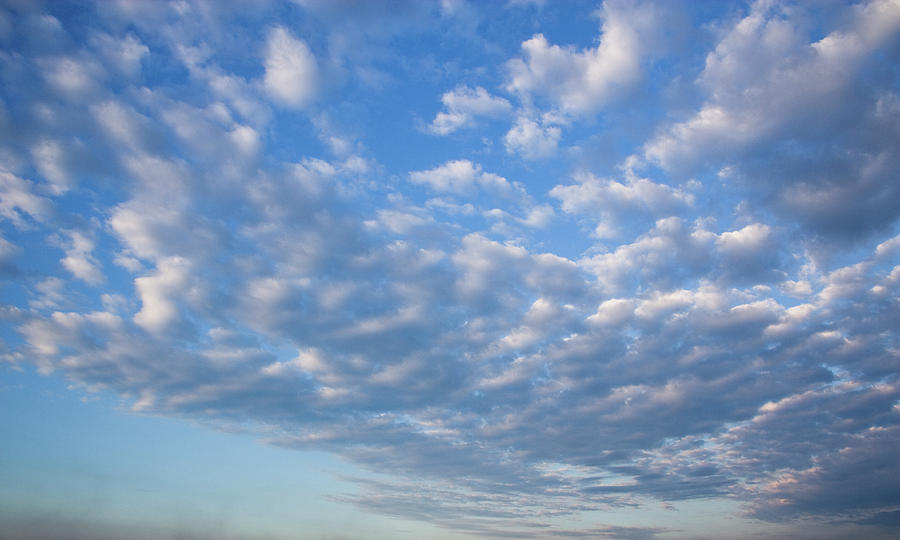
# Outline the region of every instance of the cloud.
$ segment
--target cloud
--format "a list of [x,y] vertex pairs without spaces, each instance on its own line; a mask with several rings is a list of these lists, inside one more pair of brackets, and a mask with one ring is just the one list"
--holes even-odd
[[[92,38],[64,53],[13,40],[17,53],[3,55],[0,130],[0,276],[13,304],[0,314],[21,336],[0,346],[5,361],[34,363],[43,373],[58,372],[75,388],[114,395],[135,412],[189,419],[214,428],[246,430],[273,445],[331,452],[364,470],[333,500],[482,537],[646,537],[676,532],[664,526],[628,527],[589,523],[598,512],[641,511],[664,502],[724,497],[758,518],[788,524],[794,519],[892,522],[899,500],[893,456],[899,437],[896,328],[900,277],[895,184],[898,98],[884,77],[896,29],[895,3],[848,6],[821,20],[804,6],[756,5],[738,22],[709,21],[718,43],[699,42],[684,61],[701,76],[682,97],[670,63],[649,71],[666,21],[660,7],[606,3],[601,37],[593,44],[561,48],[539,34],[511,53],[499,40],[486,56],[471,57],[466,40],[417,25],[438,9],[403,3],[395,22],[387,4],[304,2],[294,31],[237,7],[246,33],[201,4],[114,5],[107,16],[30,22]],[[633,92],[647,92],[652,106],[624,122],[613,115],[573,128],[579,137],[606,130],[628,157],[618,170],[583,162],[560,150],[563,129]],[[263,93],[280,106],[303,109],[320,97],[325,74],[377,66],[395,81],[378,92],[352,76],[312,121],[285,121],[259,100]],[[414,123],[437,89],[451,88],[430,128],[439,135],[477,127],[482,118],[512,118],[502,148],[424,136]],[[405,46],[409,37],[441,43],[467,61],[452,66],[443,47],[425,51],[446,68],[423,94],[421,66]],[[381,64],[377,52],[347,53],[347,46],[371,40],[393,60]],[[264,65],[233,50],[256,51],[264,38]],[[300,31],[309,44],[327,43],[328,61],[313,55]],[[509,101],[488,92],[506,76]],[[496,58],[524,57],[494,68]]]
[[438,135],[447,135],[462,128],[473,127],[474,123],[478,117],[496,118],[508,114],[512,108],[511,104],[505,99],[491,95],[482,87],[472,88],[461,86],[451,91],[444,93],[441,99],[446,111],[439,112],[428,127],[429,131]]
[[[803,40],[804,33],[789,11],[782,10],[778,5],[760,2],[752,6],[750,13],[730,30],[707,57],[705,68],[697,82],[708,89],[711,98],[691,119],[673,126],[650,143],[647,148],[648,157],[668,167],[693,159],[691,153],[710,154],[715,150],[723,151],[749,144],[771,134],[779,135],[817,111],[829,109],[844,97],[853,72],[863,66],[862,60],[880,46],[891,34],[891,26],[897,24],[896,8],[888,2],[872,2],[866,9],[858,5],[848,31],[835,30],[817,42],[807,43]],[[838,106],[835,114],[828,115],[836,120],[842,116]]]
[[590,174],[582,172],[575,175],[576,184],[554,186],[548,194],[559,200],[562,210],[568,213],[589,215],[600,220],[594,233],[601,237],[615,237],[623,221],[632,220],[641,213],[654,217],[659,218],[681,213],[694,204],[694,195],[682,189],[656,183],[649,179],[638,177],[632,170],[627,169],[624,182],[597,178]]
[[73,56],[60,56],[41,60],[42,75],[51,88],[58,91],[60,95],[71,101],[80,100],[90,96],[98,91],[99,79],[105,78],[105,73],[101,66],[91,59],[86,59]]
[[495,174],[483,172],[482,167],[467,160],[452,160],[430,170],[414,171],[409,174],[410,181],[417,184],[425,184],[435,191],[451,193],[464,193],[477,186],[490,191],[505,192],[511,191],[512,187],[506,179]]
[[41,175],[49,181],[55,194],[62,193],[69,189],[71,181],[68,171],[69,167],[66,162],[66,155],[61,145],[57,141],[47,140],[43,140],[38,143],[32,148],[32,152],[37,168]]
[[0,215],[9,220],[17,227],[25,226],[27,222],[23,219],[27,216],[34,220],[41,221],[48,217],[52,208],[50,201],[34,193],[31,182],[4,170],[0,170],[0,192],[3,196],[0,202]]
[[154,139],[161,136],[153,125],[150,119],[129,107],[115,101],[108,101],[91,106],[91,113],[94,120],[102,130],[116,146],[124,146],[132,151],[139,153],[147,152],[154,149]]
[[149,48],[134,34],[129,34],[120,39],[105,33],[97,33],[90,39],[93,45],[119,73],[130,76],[134,76],[140,71],[142,59],[150,54]]
[[10,267],[12,260],[22,252],[22,248],[17,245],[10,242],[4,238],[0,236],[0,269],[6,270]]
[[65,257],[60,261],[63,266],[77,278],[87,283],[95,285],[102,283],[105,279],[92,252],[95,248],[93,240],[83,232],[75,230],[63,231],[69,240],[65,242]]
[[265,49],[265,73],[263,83],[266,90],[275,101],[283,105],[294,108],[303,107],[313,99],[318,91],[319,79],[318,68],[316,59],[305,42],[291,35],[289,31],[282,27],[274,27],[268,34]]
[[135,279],[135,286],[140,296],[141,302],[141,310],[134,316],[135,323],[149,331],[158,332],[165,330],[175,322],[178,316],[178,309],[175,300],[185,288],[188,282],[189,268],[187,262],[182,259],[173,257],[162,260],[158,266],[154,274],[140,277]]
[[535,160],[549,157],[556,153],[558,145],[562,135],[561,129],[557,126],[544,124],[525,117],[519,117],[514,125],[504,137],[504,142],[508,153],[517,153],[527,160]]
[[603,20],[599,42],[595,48],[580,50],[551,45],[543,34],[538,34],[521,44],[524,58],[511,60],[507,65],[510,77],[507,90],[527,98],[534,94],[547,97],[551,103],[567,114],[594,113],[639,81],[642,76],[642,63],[661,25],[656,8],[646,4],[626,4],[607,1],[599,9],[599,15]]
[[654,229],[632,243],[620,246],[614,252],[597,255],[583,262],[584,266],[592,271],[608,291],[612,293],[626,286],[626,282],[633,283],[635,279],[654,287],[668,288],[676,286],[682,280],[701,275],[710,269],[711,261],[711,245],[715,238],[714,234],[702,228],[691,229],[681,218],[669,217],[658,221]]
[[706,168],[735,165],[735,180],[746,184],[754,198],[770,201],[782,217],[801,223],[810,233],[833,237],[851,238],[886,226],[897,214],[885,201],[897,199],[891,176],[896,173],[894,137],[878,135],[873,140],[867,137],[891,129],[882,123],[892,112],[893,91],[884,85],[880,74],[887,64],[879,57],[893,54],[890,44],[900,28],[900,10],[894,2],[875,1],[842,8],[843,22],[835,28],[826,29],[824,37],[809,42],[804,10],[787,9],[776,3],[756,2],[747,16],[729,29],[706,59],[705,66],[697,82],[708,98],[689,119],[665,127],[644,146],[647,159],[680,176]]

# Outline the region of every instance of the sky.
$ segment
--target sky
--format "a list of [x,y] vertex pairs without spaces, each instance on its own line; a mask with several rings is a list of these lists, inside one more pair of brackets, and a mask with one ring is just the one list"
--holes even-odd
[[0,537],[22,539],[204,538],[289,540],[468,539],[888,538],[900,535],[900,79],[900,2],[532,1],[179,0],[77,2],[2,0],[0,18]]

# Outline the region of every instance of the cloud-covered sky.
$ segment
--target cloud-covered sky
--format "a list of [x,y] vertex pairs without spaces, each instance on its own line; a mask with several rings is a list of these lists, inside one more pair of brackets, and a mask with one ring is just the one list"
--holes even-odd
[[11,444],[0,458],[0,526],[22,537],[457,538],[889,537],[900,534],[900,299],[900,2],[577,2],[137,1],[103,2],[4,1],[0,15],[0,433]]

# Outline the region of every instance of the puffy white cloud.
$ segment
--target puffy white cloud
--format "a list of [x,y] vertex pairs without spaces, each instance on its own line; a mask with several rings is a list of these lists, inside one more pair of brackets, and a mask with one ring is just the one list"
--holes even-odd
[[504,287],[498,287],[505,281],[504,274],[514,275],[515,270],[527,256],[527,252],[524,248],[513,245],[505,245],[491,241],[480,235],[473,234],[463,238],[462,249],[453,256],[454,263],[461,269],[462,273],[457,282],[458,291],[465,297],[473,299],[488,298],[485,293],[503,291]]
[[507,65],[510,77],[507,89],[527,97],[533,94],[544,95],[565,112],[572,114],[596,112],[610,100],[620,95],[639,80],[642,75],[641,65],[660,31],[662,23],[654,6],[640,3],[625,3],[606,1],[600,9],[600,15],[603,19],[602,32],[598,45],[594,48],[579,51],[550,44],[541,33],[522,43],[524,58],[511,60]]
[[578,183],[566,186],[560,185],[554,187],[549,193],[560,200],[562,209],[572,213],[589,213],[624,206],[635,208],[644,207],[655,212],[673,212],[693,203],[693,195],[677,188],[655,183],[648,179],[629,175],[625,183],[595,177],[589,174],[581,174],[576,176]]
[[421,171],[414,171],[409,174],[409,179],[414,183],[427,185],[437,192],[464,193],[477,186],[487,190],[503,193],[511,191],[512,187],[506,179],[493,173],[484,172],[481,166],[466,160],[452,160],[432,169]]
[[149,331],[154,332],[162,332],[172,325],[179,317],[178,299],[189,281],[190,269],[189,262],[181,258],[173,257],[161,260],[152,274],[136,278],[134,282],[141,301],[141,309],[134,315],[134,322]]
[[715,242],[721,251],[729,255],[738,256],[744,253],[757,251],[767,248],[771,241],[771,230],[767,225],[756,223],[735,231],[723,232]]
[[596,275],[598,280],[608,292],[614,293],[631,284],[636,280],[654,287],[668,288],[676,285],[682,280],[697,276],[709,270],[711,263],[711,246],[716,235],[702,228],[691,229],[681,218],[671,217],[657,221],[655,228],[632,243],[619,246],[615,251],[594,256],[582,261],[582,265]]
[[586,320],[592,324],[618,326],[625,322],[634,314],[635,308],[633,300],[625,298],[613,298],[605,301],[597,307],[597,312],[589,316]]
[[694,203],[694,195],[682,189],[656,183],[649,179],[639,177],[628,168],[625,181],[621,182],[609,179],[601,179],[584,172],[574,175],[577,183],[568,185],[555,185],[549,194],[559,200],[562,210],[568,213],[585,214],[600,218],[600,223],[595,231],[599,237],[615,236],[617,228],[623,220],[631,218],[638,212],[648,213],[653,217],[659,218],[680,213]]
[[[603,20],[600,37],[596,47],[582,50],[551,44],[543,34],[537,34],[521,44],[523,57],[507,61],[508,82],[505,89],[518,97],[522,105],[518,110],[516,121],[504,137],[505,148],[510,153],[518,154],[528,161],[554,156],[562,138],[562,128],[581,117],[598,112],[611,101],[620,97],[642,79],[644,62],[660,46],[663,26],[660,7],[647,3],[627,3],[610,0],[605,2],[595,14]],[[458,119],[448,116],[445,121],[452,122]]]
[[529,227],[541,228],[549,224],[555,214],[555,213],[551,206],[547,205],[540,205],[530,209],[525,217],[519,221]]
[[737,230],[724,232],[719,235],[715,242],[726,279],[735,284],[742,284],[748,281],[765,282],[779,279],[781,266],[779,249],[772,228],[767,225],[759,223],[753,223]]
[[562,135],[561,129],[557,126],[543,124],[526,117],[519,117],[514,125],[507,133],[504,138],[505,147],[509,153],[519,153],[524,159],[533,160],[550,157],[555,154]]
[[737,230],[717,234],[706,229],[702,223],[696,223],[691,228],[682,218],[670,217],[657,221],[654,228],[630,243],[620,245],[613,251],[584,258],[580,264],[595,274],[606,291],[613,294],[639,283],[664,290],[703,276],[735,285],[755,284],[781,280],[779,254],[768,226],[756,223]]
[[265,50],[265,73],[263,82],[266,90],[276,102],[294,108],[302,107],[309,103],[317,94],[319,85],[318,65],[315,57],[305,42],[295,37],[285,27],[275,27],[268,33]]
[[118,207],[109,220],[110,226],[122,240],[131,252],[142,258],[153,259],[163,256],[173,246],[175,238],[183,228],[183,218],[178,211],[170,208],[150,207],[145,205],[132,204]]
[[798,220],[810,231],[831,237],[856,237],[861,232],[882,228],[897,215],[884,201],[897,199],[895,184],[891,179],[898,169],[894,139],[883,122],[885,116],[897,117],[889,105],[882,73],[888,63],[880,55],[894,55],[887,48],[900,29],[900,8],[895,2],[878,0],[841,8],[840,24],[825,29],[825,36],[810,43],[805,10],[787,8],[778,3],[756,2],[748,15],[731,27],[708,57],[698,83],[707,93],[707,100],[691,118],[662,129],[645,146],[645,157],[670,171],[683,174],[709,167],[729,166],[734,180],[745,183],[761,200],[774,201],[773,208],[787,219]]
[[471,127],[478,117],[499,117],[511,112],[512,106],[506,99],[490,95],[483,87],[470,88],[463,85],[443,94],[441,100],[446,110],[438,113],[427,129],[433,133],[440,135],[446,135],[462,128]]
[[885,58],[893,57],[890,41],[900,28],[900,14],[895,3],[876,1],[841,7],[841,16],[817,34],[808,30],[809,13],[804,9],[783,9],[777,4],[757,3],[747,16],[726,33],[714,52],[709,55],[699,84],[710,92],[706,102],[694,117],[663,131],[646,146],[647,155],[672,171],[690,172],[701,166],[728,165],[734,174],[729,179],[748,188],[754,199],[776,211],[782,219],[801,223],[805,232],[823,238],[817,249],[829,252],[825,239],[851,241],[885,227],[897,216],[887,201],[896,199],[895,183],[890,180],[898,168],[893,131],[884,121],[897,116],[891,105],[894,92],[884,84]]

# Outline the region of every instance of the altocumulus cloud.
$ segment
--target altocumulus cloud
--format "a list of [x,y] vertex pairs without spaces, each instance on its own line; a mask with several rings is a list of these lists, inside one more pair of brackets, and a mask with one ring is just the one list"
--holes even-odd
[[[609,2],[583,14],[591,34],[559,45],[572,6],[352,3],[209,5],[202,2],[7,6],[0,11],[0,276],[4,292],[2,361],[64,376],[80,389],[114,395],[135,411],[251,430],[266,444],[331,452],[380,476],[346,478],[359,488],[333,499],[366,511],[424,521],[480,537],[652,537],[676,532],[665,526],[623,527],[592,514],[701,499],[733,501],[740,517],[790,525],[812,519],[870,534],[897,534],[900,421],[900,301],[900,104],[895,67],[900,60],[900,2],[884,0],[821,7],[766,1],[694,13],[690,5]],[[616,166],[594,168],[579,157],[594,132],[621,133]],[[509,29],[492,36],[492,20],[510,21]]]

